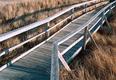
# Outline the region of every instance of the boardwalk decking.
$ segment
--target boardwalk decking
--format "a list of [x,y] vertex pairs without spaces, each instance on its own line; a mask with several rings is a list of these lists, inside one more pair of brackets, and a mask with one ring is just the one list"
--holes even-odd
[[[96,12],[97,14],[97,11],[95,11],[85,14],[79,18],[77,18],[77,19],[73,21],[64,28],[53,37],[49,40],[47,41],[36,49],[28,54],[28,55],[24,57],[18,61],[7,68],[0,72],[0,80],[50,80],[50,75],[51,65],[51,61],[52,47],[52,43],[62,37],[65,36],[72,31],[80,27],[81,27],[81,25],[88,21]],[[74,41],[78,39],[83,33],[83,30],[82,32],[75,36],[60,46],[60,50],[62,51],[63,50]]]

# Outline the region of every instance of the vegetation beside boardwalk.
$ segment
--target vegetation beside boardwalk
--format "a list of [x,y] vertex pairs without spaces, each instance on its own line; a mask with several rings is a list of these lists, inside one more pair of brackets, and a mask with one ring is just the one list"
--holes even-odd
[[[61,79],[59,80],[116,80],[116,16],[115,12],[116,14],[116,9],[114,9],[113,15],[110,19],[109,21],[111,26],[112,26],[112,30],[110,34],[105,30],[103,29],[99,31],[94,36],[94,38],[98,45],[100,50],[96,49],[95,46],[90,43],[89,45],[88,43],[87,50],[84,52],[79,53],[82,54],[83,54],[79,60],[79,57],[74,60],[71,65],[72,69],[73,69],[71,73],[67,72],[65,69],[61,69],[60,74],[61,74],[60,77]],[[104,26],[106,26],[105,24]]]
[[[0,8],[0,25],[1,23],[0,27],[1,25],[0,29],[0,33],[4,33],[9,31],[20,27],[34,22],[38,20],[44,19],[45,18],[51,15],[52,15],[57,12],[61,10],[64,6],[68,5],[68,6],[73,4],[81,2],[81,0],[43,0],[45,1],[41,0],[26,0],[22,1],[14,0],[16,1],[11,0],[11,2],[7,2],[5,5],[5,2],[6,1],[1,1],[0,4],[4,4],[4,5],[1,5]],[[4,27],[5,24],[5,29]],[[9,25],[6,25],[7,24]]]

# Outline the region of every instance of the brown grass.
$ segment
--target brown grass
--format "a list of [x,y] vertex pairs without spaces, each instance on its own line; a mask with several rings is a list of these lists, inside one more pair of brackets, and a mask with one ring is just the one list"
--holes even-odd
[[[0,4],[5,4],[0,8],[0,12],[1,16],[0,18],[2,22],[6,21],[13,18],[24,15],[28,13],[32,13],[32,12],[45,9],[49,9],[49,10],[53,8],[61,7],[62,6],[69,5],[81,2],[83,0],[43,0],[45,1],[41,0],[26,0],[22,1],[14,0],[16,1],[12,0],[9,2],[5,1],[1,1]],[[43,18],[41,17],[43,16],[39,16],[40,18],[39,19]],[[44,14],[44,17],[49,16],[47,15],[45,16]]]
[[[115,10],[114,12],[114,16],[109,20],[111,25],[113,29],[112,34],[108,35],[97,33],[94,35],[94,39],[95,39],[100,49],[100,51],[91,45],[89,45],[89,47],[92,46],[91,49],[90,48],[87,49],[90,49],[90,50],[83,53],[85,54],[87,55],[83,55],[80,60],[78,59],[81,62],[80,63],[79,65],[78,61],[75,61],[76,59],[75,59],[71,65],[73,69],[71,73],[68,72],[64,69],[62,69],[60,73],[61,73],[60,78],[61,76],[61,80],[116,80],[116,19]],[[74,76],[75,74],[76,78]],[[103,30],[102,33],[104,32]],[[74,74],[71,74],[72,73]]]
[[[84,1],[82,0],[43,0],[45,1],[41,0],[23,0],[25,1],[21,0],[22,1],[15,0],[7,1],[9,2],[2,0],[4,1],[0,1],[1,6],[0,7],[0,25],[1,23],[0,27],[1,25],[0,29],[0,33],[4,33],[11,30],[18,28],[31,23],[35,22],[35,21],[43,19],[54,14],[62,9],[63,9],[73,4],[79,3]],[[97,0],[99,1],[101,1],[99,0]],[[4,27],[5,25],[5,29]],[[101,0],[102,1],[104,0]]]

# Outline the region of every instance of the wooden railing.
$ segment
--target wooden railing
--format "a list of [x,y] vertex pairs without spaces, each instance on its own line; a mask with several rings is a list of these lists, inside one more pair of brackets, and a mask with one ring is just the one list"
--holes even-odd
[[[85,49],[86,45],[90,38],[93,42],[94,42],[96,46],[97,46],[97,45],[94,40],[92,36],[103,24],[106,20],[107,25],[108,24],[107,17],[107,15],[111,13],[113,8],[116,7],[116,0],[114,1],[113,2],[109,4],[105,7],[102,9],[96,14],[92,17],[91,18],[91,19],[80,27],[73,31],[69,34],[62,38],[57,41],[54,42],[53,47],[52,57],[51,72],[51,80],[59,80],[59,65],[60,67],[59,63],[59,59],[63,65],[66,69],[67,71],[71,71],[71,69],[68,64],[68,63],[63,56],[68,51],[72,48],[73,48],[73,46],[80,42],[82,39],[83,41],[83,45],[80,45],[80,48],[77,49],[78,53],[77,51],[76,54],[79,53],[80,50]],[[60,52],[59,47],[61,44],[70,39],[74,36],[78,34],[78,33],[82,31],[83,30],[84,30],[84,34],[69,46],[64,50],[65,51]],[[95,24],[91,26],[90,24],[91,24],[93,23]],[[72,57],[71,55],[70,58]],[[87,37],[88,36],[90,37]]]

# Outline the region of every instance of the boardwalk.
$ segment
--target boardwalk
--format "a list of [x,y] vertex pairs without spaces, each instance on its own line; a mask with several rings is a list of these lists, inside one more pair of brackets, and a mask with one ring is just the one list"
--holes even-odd
[[[78,53],[77,51],[81,48],[85,46],[86,46],[86,42],[87,42],[89,38],[95,43],[95,42],[91,35],[99,29],[104,23],[106,20],[107,25],[109,26],[108,20],[107,19],[110,14],[111,14],[112,10],[116,5],[116,1],[114,1],[103,8],[104,7],[99,8],[97,8],[96,10],[89,12],[85,11],[88,10],[85,8],[84,10],[85,14],[79,17],[71,22],[56,33],[51,37],[45,41],[39,44],[33,48],[26,52],[30,52],[29,53],[27,56],[25,53],[21,55],[17,58],[5,65],[0,68],[0,80],[50,80],[50,76],[51,76],[51,80],[59,80],[59,66],[58,57],[68,71],[72,71],[71,70],[68,65],[67,62]],[[77,7],[82,6],[86,6],[87,8],[87,3],[82,3],[84,4],[76,5],[75,5],[60,13],[41,21],[39,21],[24,27],[7,33],[3,34],[0,35],[0,42],[1,42],[10,38],[12,38],[12,37],[27,31],[37,27],[43,24],[46,24],[47,22],[47,26],[49,26],[49,22],[62,15],[68,12],[69,11],[71,11],[71,15],[70,18],[74,17],[74,15],[72,15],[72,13],[75,9],[77,5]],[[25,41],[20,44],[13,47],[7,50],[9,52],[30,41],[32,40],[27,40],[29,41]],[[6,54],[6,51],[3,51],[0,56],[2,56]],[[47,29],[46,33],[48,31]],[[54,49],[53,47],[54,44]],[[25,57],[23,56],[26,55]],[[52,67],[51,65],[52,62]],[[96,6],[94,7],[96,8]],[[51,56],[52,54],[52,58]],[[16,61],[18,62],[15,62]],[[12,64],[13,63],[15,64]]]
[[[49,40],[47,41],[29,54],[18,61],[14,64],[13,64],[7,68],[0,72],[0,80],[50,80],[50,76],[51,64],[51,59],[52,47],[52,43],[62,37],[65,36],[72,31],[80,27],[81,27],[81,25],[88,21],[97,11],[95,11],[85,14],[82,16],[73,21],[65,27],[59,31],[56,35]],[[83,30],[81,33],[77,33],[79,34],[74,37],[70,39],[72,40],[67,40],[69,41],[65,43],[60,46],[60,50],[62,51],[63,50],[74,41],[78,39],[83,33]]]

